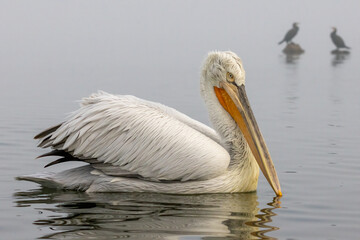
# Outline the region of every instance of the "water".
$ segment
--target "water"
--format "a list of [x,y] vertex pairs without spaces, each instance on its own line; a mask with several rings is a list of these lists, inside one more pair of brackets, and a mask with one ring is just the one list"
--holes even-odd
[[271,218],[277,214],[271,212],[280,205],[278,197],[274,199],[267,208],[263,209],[259,212],[257,197],[257,193],[243,194],[223,194],[179,196],[173,195],[135,193],[131,194],[122,194],[114,193],[89,195],[84,193],[64,192],[57,192],[41,189],[27,192],[18,192],[16,196],[17,207],[26,207],[34,205],[40,207],[37,213],[38,217],[34,224],[42,230],[43,238],[68,239],[82,239],[86,238],[99,239],[127,238],[134,239],[164,239],[169,238],[192,239],[222,237],[231,239],[241,237],[248,239],[262,236],[266,232],[278,229],[270,224]]
[[[87,1],[68,2],[60,1],[1,1],[0,42],[0,113],[0,232],[3,239],[65,238],[70,239],[109,239],[126,237],[132,239],[243,239],[273,238],[284,239],[356,239],[360,232],[360,169],[359,158],[360,128],[358,122],[360,115],[359,75],[360,69],[359,32],[353,28],[360,20],[357,1],[322,1],[274,2],[204,1],[109,1],[105,2]],[[43,150],[37,148],[32,137],[42,129],[62,121],[66,114],[77,108],[77,100],[99,89],[118,94],[131,94],[171,106],[208,125],[207,114],[199,94],[199,75],[201,62],[208,50],[233,50],[243,59],[247,76],[247,93],[259,125],[266,140],[280,179],[284,196],[277,199],[265,179],[261,175],[257,193],[178,196],[157,194],[88,194],[73,192],[61,192],[42,188],[34,183],[14,181],[15,176],[42,171],[48,159],[34,160]],[[291,59],[280,52],[285,47],[276,45],[294,21],[300,22],[300,30],[294,41],[300,43],[305,50],[304,54]],[[333,47],[329,37],[332,26],[336,26],[339,33],[352,48],[351,54],[340,57],[330,54]],[[57,168],[65,169],[70,165],[63,164]]]

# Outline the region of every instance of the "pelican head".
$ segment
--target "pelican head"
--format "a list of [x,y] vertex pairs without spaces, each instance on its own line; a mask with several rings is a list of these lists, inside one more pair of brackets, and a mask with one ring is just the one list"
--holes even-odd
[[[211,52],[206,59],[203,67],[201,81],[201,93],[208,107],[211,119],[220,134],[225,135],[232,133],[225,132],[234,130],[221,126],[227,123],[222,124],[221,121],[232,121],[227,125],[237,126],[243,135],[255,159],[267,180],[277,195],[282,195],[280,186],[276,171],[264,140],[257,124],[248,100],[245,89],[245,72],[240,59],[234,52]],[[218,111],[222,111],[225,110],[228,117],[225,119],[220,117]]]

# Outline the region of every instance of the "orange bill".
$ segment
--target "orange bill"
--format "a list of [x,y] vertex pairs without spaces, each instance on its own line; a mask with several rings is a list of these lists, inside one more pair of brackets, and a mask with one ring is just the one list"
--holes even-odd
[[230,114],[237,124],[242,132],[258,164],[265,177],[275,192],[278,196],[282,196],[280,185],[276,171],[269,152],[258,126],[249,103],[245,90],[245,86],[236,87],[235,85],[222,81],[220,84],[220,88],[214,87],[216,95],[220,103],[229,114]]

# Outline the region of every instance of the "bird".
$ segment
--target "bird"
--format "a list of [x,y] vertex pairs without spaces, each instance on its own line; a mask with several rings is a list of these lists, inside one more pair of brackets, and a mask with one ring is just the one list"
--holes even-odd
[[249,103],[245,89],[245,72],[241,59],[232,51],[213,51],[208,53],[202,68],[200,80],[200,93],[207,107],[212,128],[172,108],[162,104],[141,99],[131,95],[115,95],[100,91],[82,99],[80,108],[74,112],[63,122],[47,129],[33,137],[39,140],[39,147],[53,150],[38,157],[56,156],[61,157],[45,166],[46,167],[69,161],[80,161],[88,164],[58,172],[45,172],[19,176],[18,180],[33,181],[46,187],[89,192],[147,192],[171,194],[195,194],[249,192],[256,191],[260,168],[276,195],[282,196],[279,180],[272,160]]
[[349,48],[351,47],[346,46],[344,40],[338,35],[337,34],[337,28],[333,27],[332,28],[333,30],[330,35],[332,41],[336,47],[337,50],[341,48],[351,49]]
[[298,24],[296,21],[294,24],[293,22],[293,26],[292,29],[289,30],[284,37],[283,40],[282,40],[277,44],[283,44],[281,43],[286,42],[287,44],[295,37],[298,32],[299,29]]

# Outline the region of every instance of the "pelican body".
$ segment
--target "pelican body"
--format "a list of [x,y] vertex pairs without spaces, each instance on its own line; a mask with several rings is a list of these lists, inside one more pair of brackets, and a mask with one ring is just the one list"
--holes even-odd
[[277,195],[281,195],[280,184],[269,153],[251,110],[245,91],[245,73],[240,58],[232,52],[210,52],[204,63],[200,81],[201,93],[208,110],[213,129],[167,106],[130,96],[120,96],[99,92],[81,100],[81,107],[65,121],[38,134],[35,138],[40,140],[39,147],[53,149],[52,151],[41,156],[60,156],[58,160],[51,162],[47,166],[69,161],[84,161],[87,165],[55,173],[49,172],[17,177],[21,180],[33,181],[48,187],[91,192],[154,192],[176,194],[224,193],[256,191],[260,168]]

